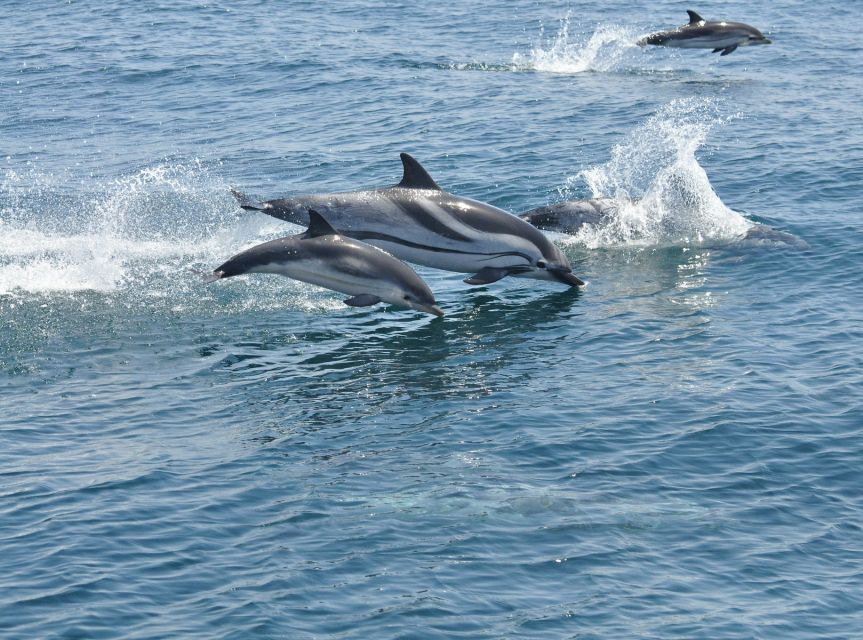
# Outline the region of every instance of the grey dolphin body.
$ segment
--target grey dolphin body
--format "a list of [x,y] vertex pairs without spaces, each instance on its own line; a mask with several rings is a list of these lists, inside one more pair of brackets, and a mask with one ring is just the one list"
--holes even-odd
[[568,259],[541,231],[515,216],[488,204],[451,194],[441,189],[421,165],[404,152],[401,156],[404,169],[403,178],[399,184],[387,188],[317,195],[308,195],[258,202],[234,190],[241,208],[258,211],[297,224],[306,224],[309,209],[317,210],[342,234],[376,246],[405,261],[445,270],[475,274],[464,281],[469,284],[488,284],[509,275],[562,282],[570,286],[579,286],[585,283],[572,273]]
[[208,282],[248,273],[273,273],[352,295],[345,303],[352,306],[370,306],[382,301],[440,316],[444,315],[427,285],[410,267],[384,251],[359,241],[341,236],[316,211],[311,211],[309,228],[305,233],[278,239],[255,246],[234,256],[215,269]]
[[618,204],[613,198],[595,198],[590,199],[566,201],[532,209],[517,216],[542,230],[559,232],[571,234],[577,233],[584,225],[596,225],[605,221],[618,210]]
[[758,29],[743,23],[719,21],[707,21],[690,9],[687,13],[691,19],[688,24],[673,30],[658,32],[647,36],[639,40],[637,44],[641,46],[648,45],[657,45],[680,48],[707,48],[719,53],[723,56],[730,54],[739,46],[746,46],[772,43]]

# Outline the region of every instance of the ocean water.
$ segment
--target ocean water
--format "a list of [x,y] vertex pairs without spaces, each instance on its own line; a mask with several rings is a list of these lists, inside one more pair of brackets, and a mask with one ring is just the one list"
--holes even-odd
[[[708,18],[749,21],[775,42],[725,55],[633,45],[641,34],[686,23],[685,8],[668,0],[617,2],[380,3],[345,2],[31,2],[0,11],[0,627],[2,638],[722,638],[843,639],[863,636],[863,217],[863,45],[854,26],[863,16],[860,3],[730,2],[695,8]],[[597,196],[618,197],[621,207],[609,224],[554,238],[589,285],[580,292],[520,278],[469,288],[458,274],[418,268],[447,314],[443,319],[383,306],[349,309],[340,294],[265,274],[205,285],[195,275],[244,248],[299,229],[237,208],[228,187],[265,197],[381,186],[399,181],[401,151],[415,155],[445,189],[517,212],[561,200]],[[783,232],[746,238],[755,223]]]

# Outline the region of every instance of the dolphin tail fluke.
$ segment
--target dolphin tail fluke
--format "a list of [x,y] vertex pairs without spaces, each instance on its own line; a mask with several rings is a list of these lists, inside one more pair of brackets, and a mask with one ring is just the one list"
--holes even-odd
[[190,269],[191,272],[201,278],[202,282],[206,284],[219,280],[225,277],[224,271],[218,270],[212,272],[208,272],[195,269]]
[[231,192],[237,200],[240,207],[246,210],[263,210],[266,208],[264,203],[257,201],[240,191],[232,187],[230,188]]

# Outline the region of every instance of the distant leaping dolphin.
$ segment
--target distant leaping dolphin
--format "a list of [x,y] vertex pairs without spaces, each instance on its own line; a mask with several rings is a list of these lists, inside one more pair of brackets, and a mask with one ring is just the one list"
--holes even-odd
[[741,23],[720,21],[706,21],[699,15],[693,11],[689,10],[690,23],[673,30],[658,32],[642,38],[636,43],[640,46],[648,45],[657,45],[680,48],[691,48],[712,49],[714,53],[721,51],[721,57],[730,54],[740,46],[767,44],[772,43],[759,30],[749,25]]
[[585,283],[573,274],[568,259],[541,231],[510,213],[484,203],[444,192],[416,160],[406,153],[401,153],[404,172],[401,182],[391,187],[358,191],[302,196],[258,202],[237,191],[232,191],[243,209],[262,211],[271,216],[302,225],[308,223],[309,209],[319,211],[340,233],[381,248],[402,260],[438,269],[474,274],[463,281],[473,285],[488,284],[510,275],[565,283],[570,286],[579,286]]
[[410,308],[443,317],[443,311],[437,306],[432,292],[423,280],[406,264],[382,250],[362,242],[339,235],[321,215],[310,210],[308,230],[302,234],[277,239],[253,247],[234,256],[215,269],[207,278],[209,282],[248,273],[274,273],[351,295],[344,304],[357,307],[370,306],[383,301],[398,306]]

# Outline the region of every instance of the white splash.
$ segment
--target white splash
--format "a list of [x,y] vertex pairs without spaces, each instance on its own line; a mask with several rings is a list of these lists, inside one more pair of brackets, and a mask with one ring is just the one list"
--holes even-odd
[[515,53],[512,59],[514,69],[566,74],[573,74],[591,71],[607,72],[619,69],[628,52],[638,48],[636,44],[636,33],[618,25],[601,25],[589,35],[583,34],[570,38],[570,19],[568,15],[561,21],[561,25],[556,35],[547,43],[540,43],[527,54]]
[[139,284],[155,272],[186,273],[189,264],[224,259],[278,229],[284,232],[284,225],[237,216],[237,210],[226,186],[198,163],[151,167],[106,184],[71,185],[73,189],[84,186],[85,194],[60,195],[64,188],[54,176],[42,176],[34,172],[23,175],[8,171],[0,184],[4,205],[0,210],[0,295],[83,291],[112,292]]
[[601,224],[584,226],[573,239],[592,248],[619,245],[660,245],[702,243],[709,240],[730,240],[742,237],[752,225],[741,215],[726,206],[715,192],[705,171],[696,158],[696,153],[714,128],[724,123],[711,100],[699,98],[676,99],[638,127],[612,149],[611,158],[606,164],[585,170],[568,180],[564,196],[571,192],[579,182],[585,182],[593,197],[612,197],[619,203],[616,212]]

